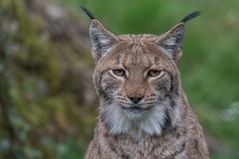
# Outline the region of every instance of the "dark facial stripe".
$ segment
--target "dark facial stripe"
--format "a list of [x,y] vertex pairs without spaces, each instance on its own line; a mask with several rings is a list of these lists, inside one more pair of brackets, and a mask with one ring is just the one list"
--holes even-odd
[[178,96],[179,94],[179,89],[178,91],[179,84],[178,77],[175,77],[171,75],[171,79],[172,83],[171,81],[171,87],[170,92],[172,93],[176,93],[174,94]]
[[169,126],[170,128],[171,122],[172,122],[170,117],[169,114],[169,113],[167,109],[166,111],[165,114],[166,112],[166,117],[164,118],[163,131],[165,131]]
[[100,118],[101,122],[105,122],[106,120],[106,116],[107,116],[106,112],[103,112],[100,114]]

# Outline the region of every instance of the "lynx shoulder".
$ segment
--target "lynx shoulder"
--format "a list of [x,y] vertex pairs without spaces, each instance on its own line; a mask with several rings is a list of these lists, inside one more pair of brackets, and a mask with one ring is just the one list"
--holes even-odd
[[116,35],[106,30],[100,22],[85,8],[82,8],[91,19],[91,25],[89,31],[92,44],[92,55],[96,63],[93,78],[96,90],[100,98],[99,116],[95,130],[94,137],[89,146],[84,159],[186,159],[208,159],[208,153],[207,146],[204,139],[204,134],[196,116],[193,112],[188,102],[182,87],[178,65],[180,59],[182,54],[182,46],[184,35],[184,30],[185,22],[197,16],[198,12],[193,13],[186,17],[167,32],[160,35],[140,34],[142,35]]

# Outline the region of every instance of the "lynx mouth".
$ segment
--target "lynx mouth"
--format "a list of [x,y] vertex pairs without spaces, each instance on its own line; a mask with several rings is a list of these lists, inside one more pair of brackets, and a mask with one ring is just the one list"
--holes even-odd
[[145,108],[143,108],[136,106],[132,107],[120,107],[124,110],[126,110],[132,113],[139,114],[140,114],[146,111],[151,109],[151,107]]

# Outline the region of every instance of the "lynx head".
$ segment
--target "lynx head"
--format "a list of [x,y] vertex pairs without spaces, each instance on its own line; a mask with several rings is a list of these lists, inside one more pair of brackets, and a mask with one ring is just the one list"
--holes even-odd
[[95,86],[101,101],[100,112],[100,120],[105,123],[110,133],[114,134],[129,133],[127,134],[144,133],[154,135],[160,135],[165,128],[169,126],[175,126],[180,120],[181,93],[180,92],[181,82],[177,64],[182,54],[182,45],[184,34],[184,23],[191,18],[185,17],[181,22],[173,27],[168,31],[160,35],[143,34],[139,35],[123,35],[117,36],[105,29],[101,23],[97,20],[87,11],[87,13],[92,19],[89,31],[92,44],[92,54],[96,62],[96,66],[94,71],[93,78]]

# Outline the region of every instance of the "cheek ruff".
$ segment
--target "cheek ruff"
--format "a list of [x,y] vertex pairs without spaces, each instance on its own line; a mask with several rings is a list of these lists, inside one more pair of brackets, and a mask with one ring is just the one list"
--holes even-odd
[[[177,119],[173,120],[170,119],[171,115],[168,114],[167,107],[165,107],[165,105],[169,105],[169,101],[165,101],[155,105],[150,109],[146,110],[132,108],[128,109],[122,109],[122,107],[117,104],[113,104],[109,105],[103,107],[100,113],[104,115],[105,121],[108,129],[111,134],[129,134],[138,135],[142,133],[144,133],[152,135],[161,135],[166,125],[175,125]],[[176,110],[175,114],[179,113]]]

